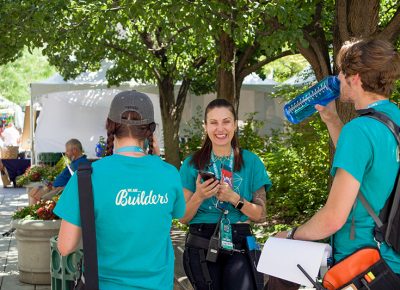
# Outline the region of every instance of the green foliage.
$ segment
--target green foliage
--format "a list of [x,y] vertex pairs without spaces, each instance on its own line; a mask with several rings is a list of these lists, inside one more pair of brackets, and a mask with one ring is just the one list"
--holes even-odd
[[297,54],[298,55],[293,55],[284,57],[270,63],[264,66],[262,70],[261,76],[266,76],[272,74],[275,81],[282,82],[291,77],[297,74],[307,66],[307,61],[302,56]]
[[268,220],[274,222],[286,224],[300,223],[309,218],[324,204],[328,190],[329,168],[329,135],[322,122],[319,118],[314,116],[309,122],[304,122],[299,125],[290,125],[285,133],[276,133],[271,139],[267,147],[267,152],[265,156],[266,165],[271,176],[273,186],[268,194]]
[[246,119],[243,127],[239,128],[239,142],[241,148],[246,149],[255,153],[261,157],[265,153],[266,139],[265,137],[260,136],[259,131],[264,127],[264,122],[259,120],[254,119],[257,112],[246,114]]
[[29,84],[35,81],[47,78],[55,72],[55,69],[48,64],[46,57],[42,56],[40,50],[36,49],[30,53],[25,49],[23,52],[22,56],[13,62],[0,66],[0,96],[3,96],[11,101],[24,106],[30,98]]
[[65,163],[64,158],[61,158],[54,167],[46,165],[34,165],[28,168],[23,175],[17,176],[16,181],[17,186],[23,186],[31,182],[43,182],[47,183],[52,182],[55,178],[65,167]]

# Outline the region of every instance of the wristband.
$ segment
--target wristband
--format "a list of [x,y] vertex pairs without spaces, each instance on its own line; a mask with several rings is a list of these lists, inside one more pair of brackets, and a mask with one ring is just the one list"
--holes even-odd
[[294,227],[288,231],[286,238],[289,239],[294,239],[294,235],[297,229],[298,229],[297,225],[296,227]]

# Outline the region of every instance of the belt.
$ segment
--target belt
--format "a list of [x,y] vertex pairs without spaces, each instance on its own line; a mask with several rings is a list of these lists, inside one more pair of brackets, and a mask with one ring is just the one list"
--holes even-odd
[[189,246],[197,248],[205,249],[207,250],[209,246],[210,239],[205,238],[188,233],[186,240],[186,244]]
[[[210,241],[210,239],[209,239],[188,233],[186,240],[186,245],[191,247],[203,249],[208,250]],[[236,252],[244,252],[245,248],[242,247],[236,244],[234,244],[234,250],[231,251]],[[229,252],[232,250],[226,250]]]

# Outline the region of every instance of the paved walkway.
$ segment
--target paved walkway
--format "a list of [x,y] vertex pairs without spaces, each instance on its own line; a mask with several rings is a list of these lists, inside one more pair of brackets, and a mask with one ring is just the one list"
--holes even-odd
[[18,280],[18,271],[17,267],[18,255],[14,235],[6,236],[1,235],[9,230],[10,230],[11,216],[15,210],[28,204],[28,199],[26,193],[25,188],[4,188],[0,184],[0,259],[1,263],[0,282],[0,290],[49,290],[51,289],[50,285],[32,285],[23,283]]

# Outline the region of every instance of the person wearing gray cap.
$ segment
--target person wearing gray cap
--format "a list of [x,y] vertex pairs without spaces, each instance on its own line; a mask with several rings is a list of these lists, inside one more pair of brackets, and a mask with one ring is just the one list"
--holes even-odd
[[[93,163],[92,177],[97,245],[99,289],[147,289],[162,290],[173,289],[174,255],[170,234],[172,219],[183,217],[185,210],[185,202],[179,174],[175,167],[163,161],[157,154],[153,154],[156,146],[153,137],[155,128],[153,104],[147,95],[134,91],[125,91],[116,95],[112,101],[106,123],[107,135],[107,156]],[[77,178],[75,174],[66,187],[55,209],[55,213],[63,219],[58,240],[58,247],[61,254],[66,255],[75,250],[81,237],[81,222],[80,217]],[[145,146],[148,139],[148,148]]]

